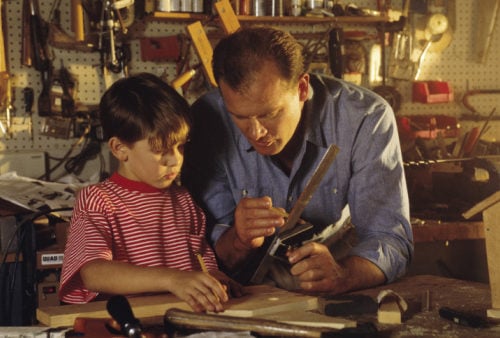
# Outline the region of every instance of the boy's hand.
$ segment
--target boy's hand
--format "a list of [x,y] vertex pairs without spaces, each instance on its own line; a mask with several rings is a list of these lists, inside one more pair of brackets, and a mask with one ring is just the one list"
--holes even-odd
[[227,302],[228,298],[228,294],[225,287],[214,277],[208,273],[197,271],[171,271],[171,292],[181,299],[188,303],[194,312],[202,312],[206,311],[215,312],[220,312],[224,311],[222,303]]

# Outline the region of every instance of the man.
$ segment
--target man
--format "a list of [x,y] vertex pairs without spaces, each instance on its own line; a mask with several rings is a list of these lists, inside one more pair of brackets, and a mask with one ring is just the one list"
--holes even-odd
[[310,242],[287,253],[289,265],[274,265],[269,276],[278,286],[290,289],[300,288],[305,292],[335,294],[391,282],[405,273],[413,253],[412,235],[409,219],[408,199],[394,114],[388,103],[369,90],[329,77],[308,74],[302,53],[302,46],[288,33],[267,26],[242,29],[221,40],[214,49],[213,70],[219,88],[203,96],[192,106],[194,125],[191,140],[187,145],[183,180],[208,215],[212,241],[219,261],[229,273],[240,273],[248,267],[255,251],[262,246],[266,238],[276,233],[286,220],[275,209],[282,208],[289,212],[329,146],[334,143],[340,151],[301,216],[319,232],[338,221],[348,205],[358,241],[343,258],[334,257],[332,248],[320,243]]

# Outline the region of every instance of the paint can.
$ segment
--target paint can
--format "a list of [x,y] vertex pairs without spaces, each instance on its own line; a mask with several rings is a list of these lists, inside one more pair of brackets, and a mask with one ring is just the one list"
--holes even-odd
[[300,16],[302,11],[302,1],[300,0],[289,0],[289,2],[287,10],[287,15],[290,16]]
[[252,15],[255,16],[264,16],[266,15],[265,10],[265,1],[263,0],[253,0],[252,3]]
[[192,12],[197,13],[203,13],[204,9],[203,2],[203,0],[192,0]]

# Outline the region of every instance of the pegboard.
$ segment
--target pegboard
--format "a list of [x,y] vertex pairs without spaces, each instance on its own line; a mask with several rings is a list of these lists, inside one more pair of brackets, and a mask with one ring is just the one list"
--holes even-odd
[[[478,25],[476,1],[462,0],[447,0],[455,3],[455,24],[451,44],[441,53],[429,52],[421,70],[420,79],[447,81],[453,89],[454,99],[451,103],[425,104],[412,102],[411,81],[388,79],[389,83],[401,93],[403,98],[401,108],[398,114],[410,115],[417,114],[445,114],[459,117],[468,112],[462,103],[463,94],[470,90],[493,89],[500,89],[500,64],[494,60],[500,52],[500,16],[496,17],[489,52],[484,62],[480,63],[474,60],[474,31]],[[10,139],[0,134],[0,151],[38,150],[47,152],[50,156],[57,157],[65,153],[73,146],[76,154],[82,145],[75,145],[76,138],[64,139],[39,135],[44,119],[38,115],[36,100],[33,109],[33,120],[34,132],[33,139],[29,136],[27,118],[24,113],[22,89],[26,87],[33,87],[36,98],[40,94],[41,86],[40,74],[35,69],[21,65],[22,9],[22,0],[4,0],[6,15],[5,19],[8,66],[11,75],[15,113],[13,126],[14,134]],[[51,48],[54,68],[57,69],[63,64],[77,80],[76,98],[79,103],[90,106],[96,106],[106,87],[125,74],[108,73],[104,76],[101,70],[99,53]],[[163,37],[181,34],[185,34],[185,26],[191,22],[170,21],[166,20],[142,20],[134,24],[130,42],[131,59],[129,73],[136,73],[144,71],[153,73],[169,81],[173,80],[179,72],[178,65],[173,61],[165,62],[142,61],[138,36]],[[500,95],[486,95],[470,99],[474,106],[482,115],[486,116],[496,106],[500,115]],[[278,20],[274,24],[295,33],[316,33],[326,30],[322,25],[300,25],[280,24]],[[70,17],[70,1],[60,1],[60,22],[62,30],[72,37]],[[191,102],[208,88],[199,78],[198,83],[190,86],[186,98]],[[38,1],[40,6],[40,14],[45,21],[50,21],[53,5],[59,1]],[[500,129],[498,121],[493,121],[485,137],[498,140]],[[376,8],[376,1],[372,0],[348,1],[361,7]],[[482,124],[482,121],[461,121],[463,129]],[[402,1],[394,0],[390,2],[393,9],[398,10],[402,9]],[[374,32],[374,27],[363,25],[353,29],[362,29]],[[191,66],[195,64],[197,58],[191,54]]]
[[[42,135],[40,131],[45,122],[45,118],[38,116],[37,99],[42,89],[41,75],[35,68],[22,65],[22,1],[14,0],[3,0],[5,14],[7,66],[11,77],[12,97],[12,104],[14,108],[12,115],[12,137],[0,136],[0,151],[43,151],[48,153],[49,157],[60,158],[72,148],[72,155],[76,155],[81,150],[83,145],[78,138],[72,137],[67,139]],[[109,72],[103,73],[99,53],[95,51],[80,51],[68,49],[59,49],[49,45],[49,51],[55,72],[63,65],[67,68],[76,81],[75,99],[80,107],[89,107],[95,109],[102,94],[114,81],[125,76],[125,72],[117,73]],[[133,25],[138,32],[130,32],[130,41],[131,61],[128,69],[129,73],[140,72],[150,72],[162,77],[169,82],[177,75],[176,64],[172,62],[141,62],[139,39],[133,38],[134,34],[142,36],[162,36],[175,35],[184,32],[184,26],[165,22],[139,22]],[[74,35],[71,29],[70,1],[38,1],[40,14],[44,21],[49,22],[52,15],[54,3],[60,2],[60,25],[63,32],[72,38]],[[33,88],[35,96],[32,118],[33,132],[33,138],[29,131],[29,115],[25,114],[23,95],[23,90],[26,86]],[[94,175],[97,169],[87,168],[86,172],[81,179],[86,180],[90,175]],[[103,149],[105,164],[108,169],[110,160],[104,145]],[[89,167],[103,165],[96,160],[87,166]],[[54,176],[64,175],[64,171],[59,170]],[[0,120],[5,123],[5,117],[2,113]]]

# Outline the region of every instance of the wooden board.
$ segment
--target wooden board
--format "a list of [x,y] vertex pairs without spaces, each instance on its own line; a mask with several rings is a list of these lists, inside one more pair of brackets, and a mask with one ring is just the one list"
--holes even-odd
[[497,202],[483,211],[483,219],[485,226],[485,231],[486,237],[485,241],[488,269],[490,289],[491,289],[492,307],[494,309],[500,309],[500,265],[498,261],[500,253],[500,201]]
[[[265,285],[245,287],[246,296],[231,299],[226,305],[226,311],[222,314],[233,316],[242,317],[263,316],[268,314],[286,311],[305,311],[318,309],[318,301],[317,297],[309,296],[291,292]],[[106,309],[106,301],[97,301],[86,304],[69,305],[46,307],[37,309],[37,318],[40,323],[51,327],[68,326],[72,326],[76,317],[89,318],[109,318],[110,316]],[[129,302],[132,308],[134,315],[138,318],[159,317],[163,317],[165,311],[171,308],[177,308],[185,310],[191,310],[187,304],[171,294],[153,295],[152,296],[134,297],[129,298]]]
[[500,254],[500,190],[499,190],[477,204],[463,214],[464,218],[468,219],[478,213],[482,212],[484,227],[486,252],[488,268],[490,291],[491,289],[491,296],[492,308],[488,312],[488,316],[494,318],[500,318],[500,267],[498,263],[498,258]]
[[329,316],[314,312],[306,311],[288,311],[282,312],[269,314],[264,316],[255,316],[270,320],[275,320],[280,322],[285,323],[296,325],[325,328],[340,329],[350,327],[356,327],[356,321],[335,317]]
[[219,16],[224,30],[226,34],[231,34],[235,32],[240,28],[240,24],[238,19],[231,5],[228,0],[219,0],[214,5]]
[[197,21],[185,27],[195,48],[195,50],[201,63],[203,67],[204,72],[209,82],[212,86],[217,87],[217,84],[213,73],[212,64],[213,50],[209,40],[200,21]]

